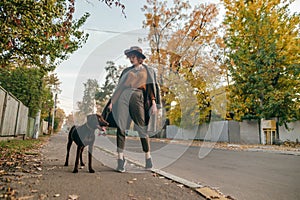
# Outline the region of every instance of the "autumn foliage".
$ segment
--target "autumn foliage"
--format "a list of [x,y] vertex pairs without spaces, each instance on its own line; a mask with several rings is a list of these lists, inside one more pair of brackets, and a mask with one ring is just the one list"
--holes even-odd
[[[173,124],[189,127],[210,120],[212,111],[211,102],[211,93],[218,84],[217,83],[223,72],[220,62],[219,52],[224,46],[222,38],[218,35],[221,28],[217,23],[218,9],[215,4],[200,4],[192,8],[190,4],[184,1],[174,0],[172,8],[165,1],[148,0],[143,9],[145,13],[144,27],[149,29],[148,39],[151,49],[151,53],[149,57],[150,64],[158,69],[158,75],[162,88],[163,103],[167,112],[167,116]],[[195,100],[197,102],[191,103]]]
[[246,119],[255,119],[259,120],[263,118],[267,119],[274,118],[281,124],[293,121],[300,119],[300,115],[299,111],[300,105],[300,60],[299,31],[300,15],[295,13],[290,13],[289,7],[293,1],[265,0],[243,1],[244,0],[234,1],[224,0],[224,4],[226,8],[226,16],[225,20],[226,30],[225,39],[227,48],[226,52],[228,57],[227,65],[230,72],[231,81],[230,90],[230,109],[235,115],[235,119],[239,120]]

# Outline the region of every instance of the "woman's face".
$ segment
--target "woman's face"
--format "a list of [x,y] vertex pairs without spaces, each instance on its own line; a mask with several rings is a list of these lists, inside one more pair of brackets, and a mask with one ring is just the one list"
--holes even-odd
[[139,63],[138,59],[136,55],[129,55],[128,58],[130,60],[131,64],[135,66],[139,65]]

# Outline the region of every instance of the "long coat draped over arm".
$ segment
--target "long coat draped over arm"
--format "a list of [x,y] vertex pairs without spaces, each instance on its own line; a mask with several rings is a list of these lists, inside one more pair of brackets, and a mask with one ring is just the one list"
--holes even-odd
[[[155,101],[158,109],[161,108],[161,104],[160,89],[159,85],[157,81],[155,70],[145,65],[143,65],[147,71],[147,77],[146,90],[144,93],[145,114],[146,124],[148,124],[150,118],[149,111],[152,105],[152,101],[150,95],[150,94],[152,90],[155,97]],[[117,127],[116,123],[112,115],[112,113],[108,108],[109,104],[112,102],[113,104],[117,103],[118,99],[124,90],[128,87],[123,84],[126,81],[128,73],[130,70],[134,69],[134,65],[130,67],[126,68],[123,70],[119,79],[119,82],[114,92],[112,97],[108,102],[104,108],[102,114],[102,115],[109,123],[109,127]]]

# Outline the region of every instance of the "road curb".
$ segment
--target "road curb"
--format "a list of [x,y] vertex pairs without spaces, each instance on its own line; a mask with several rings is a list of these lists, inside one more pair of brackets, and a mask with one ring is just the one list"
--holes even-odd
[[204,197],[209,200],[216,200],[214,199],[223,200],[235,200],[231,197],[225,196],[219,192],[215,190],[208,187],[202,187],[204,188],[200,188],[194,189],[198,192]]
[[183,185],[194,190],[204,197],[208,200],[216,200],[214,199],[223,200],[233,200],[233,198],[230,198],[226,197],[222,194],[216,190],[213,189],[209,187],[200,185],[182,178],[166,172],[158,169],[153,169],[152,172],[159,174],[159,175],[178,183]]
[[300,152],[294,151],[284,151],[278,150],[264,149],[260,149],[250,148],[248,149],[247,150],[247,151],[252,152],[258,152],[273,153],[282,154],[287,155],[300,156]]
[[[202,196],[208,200],[233,200],[233,198],[228,196],[223,195],[223,194],[216,190],[209,187],[200,185],[182,178],[166,172],[162,170],[153,168],[154,169],[151,169],[152,172],[171,180],[177,183],[184,185],[184,186],[194,190],[200,194]],[[135,160],[128,157],[126,157],[126,160],[140,167],[144,167],[145,166],[141,163]],[[117,153],[109,150],[105,148],[97,146],[95,146],[96,148],[112,155],[117,156]]]

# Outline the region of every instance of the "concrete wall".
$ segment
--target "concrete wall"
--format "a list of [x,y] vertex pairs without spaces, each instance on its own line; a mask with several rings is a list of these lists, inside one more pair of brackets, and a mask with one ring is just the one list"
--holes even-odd
[[224,142],[229,140],[228,135],[228,121],[215,121],[217,122],[206,123],[199,126],[198,129],[195,139],[209,141],[217,141]]
[[200,140],[204,140],[209,128],[209,124],[207,123],[205,123],[201,125],[198,127],[196,138],[196,139]]
[[259,144],[260,142],[259,133],[259,129],[258,122],[256,121],[244,121],[239,123],[240,125],[240,143],[243,144]]
[[240,129],[240,123],[236,121],[228,121],[228,142],[230,143],[234,143],[239,144],[241,142]]
[[166,133],[166,138],[179,139],[187,140],[191,139],[195,139],[209,141],[221,141],[223,142],[228,141],[228,132],[227,134],[228,126],[228,122],[226,121],[219,121],[217,122],[213,122],[209,124],[204,124],[198,127],[194,127],[189,129],[183,129],[178,127],[174,125],[171,125],[167,126]]
[[228,140],[228,121],[218,121],[216,122],[211,122],[209,125],[209,126],[205,140],[207,141],[211,141],[218,142],[216,141],[223,142],[227,142]]
[[196,127],[189,129],[183,129],[178,127],[174,125],[168,125],[166,128],[166,138],[179,139],[188,140],[192,139],[196,139],[197,127]]
[[288,140],[296,142],[297,138],[300,143],[300,121],[296,121],[288,124],[288,128],[291,130],[286,129],[284,126],[279,127],[279,139],[283,141],[287,141]]
[[[195,139],[207,141],[220,142],[226,142],[240,144],[264,144],[264,132],[261,133],[261,141],[259,135],[259,126],[257,120],[251,121],[245,121],[241,122],[233,121],[220,121],[208,123],[188,130],[180,128],[174,125],[167,126],[166,131],[166,138],[187,140],[188,139]],[[291,130],[287,130],[287,129],[283,127],[279,127],[279,134],[280,140],[284,141],[288,140],[293,141],[300,140],[300,121],[299,121],[288,124],[288,125]]]

